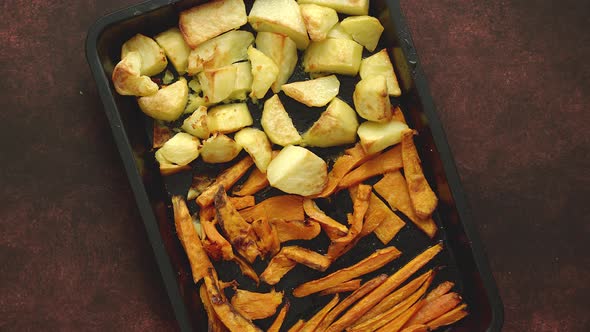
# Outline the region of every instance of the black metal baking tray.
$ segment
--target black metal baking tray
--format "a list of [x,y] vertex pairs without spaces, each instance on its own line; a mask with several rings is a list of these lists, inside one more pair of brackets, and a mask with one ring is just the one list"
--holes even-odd
[[[402,97],[393,101],[401,105],[410,126],[420,132],[415,141],[422,159],[425,174],[439,197],[439,205],[433,217],[441,230],[434,241],[423,235],[409,222],[391,243],[403,252],[402,257],[368,277],[381,272],[390,273],[404,264],[426,247],[438,241],[444,241],[445,250],[430,266],[441,265],[446,267],[437,275],[437,279],[455,281],[469,308],[471,315],[446,330],[451,331],[500,331],[503,323],[503,307],[480,241],[473,224],[451,153],[438,117],[410,35],[401,13],[399,0],[371,1],[371,15],[379,17],[385,28],[380,47],[386,47],[390,52],[403,92]],[[161,178],[151,150],[151,122],[139,111],[135,98],[117,95],[110,81],[110,75],[119,58],[122,43],[138,32],[151,36],[177,24],[179,11],[206,1],[184,1],[152,0],[124,9],[101,18],[90,27],[86,42],[86,55],[93,74],[142,218],[171,303],[181,331],[206,331],[207,321],[198,294],[198,288],[193,284],[187,259],[177,238],[172,220],[169,196],[173,194],[185,195],[192,179],[190,172]],[[328,301],[329,297],[310,296],[302,299],[292,299],[291,313],[284,326],[291,326],[299,317],[306,318]],[[371,235],[359,242],[356,248],[338,260],[327,272],[355,263],[382,245]],[[302,131],[319,117],[320,109],[302,109],[302,104],[295,104],[282,93],[281,98],[287,109],[297,107],[299,116],[292,113],[296,127]],[[284,278],[276,287],[280,290],[293,288],[304,274],[307,279],[319,276],[319,272],[304,267],[298,267]],[[236,266],[228,263],[219,268],[222,279],[237,278],[241,288],[251,288],[254,284],[249,280],[242,278]],[[324,206],[328,213],[337,217],[349,208],[346,194],[339,194],[335,199],[337,207]],[[355,79],[341,77],[341,98],[350,103]],[[319,251],[326,248],[327,238],[321,237],[304,245]],[[316,149],[315,152],[328,159],[333,158],[340,149]],[[259,106],[249,104],[255,120],[260,116]],[[200,172],[206,165],[197,162],[192,168]],[[291,80],[300,79],[303,71],[299,68]],[[262,328],[269,325],[267,320],[259,323]],[[260,195],[273,195],[271,190]],[[255,266],[260,273],[260,266]]]

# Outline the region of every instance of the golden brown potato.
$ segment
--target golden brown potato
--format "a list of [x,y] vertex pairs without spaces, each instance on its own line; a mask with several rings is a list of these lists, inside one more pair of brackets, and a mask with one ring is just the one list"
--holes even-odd
[[142,60],[141,55],[137,52],[129,52],[115,67],[111,77],[116,91],[121,95],[146,96],[152,95],[158,92],[158,85],[152,81],[149,77],[141,74],[141,70]]
[[377,45],[384,28],[377,18],[369,16],[352,16],[344,19],[341,23],[343,29],[350,34],[355,41],[364,46],[370,52],[374,51]]
[[185,74],[188,64],[188,59],[191,49],[185,41],[180,31],[177,27],[173,27],[159,34],[154,37],[155,41],[159,44],[174,67],[179,74]]
[[223,33],[239,27],[247,23],[247,18],[245,6],[243,0],[221,0],[206,3],[181,12],[179,19],[179,27],[187,43],[191,48],[195,48],[200,44]]
[[200,144],[199,139],[189,134],[180,132],[176,134],[170,139],[156,152],[156,157],[161,156],[166,162],[182,166],[189,164],[199,156],[199,148]]
[[284,146],[299,143],[302,139],[285,109],[277,94],[267,100],[264,104],[261,120],[261,124],[268,137],[273,143]]
[[121,59],[123,59],[131,52],[138,52],[141,57],[141,70],[140,68],[141,75],[152,76],[162,72],[166,67],[168,62],[165,54],[161,47],[151,38],[141,34],[137,34],[122,45],[121,55]]
[[207,116],[207,122],[209,130],[213,133],[231,133],[253,124],[253,120],[247,105],[246,103],[235,103],[233,104],[226,104],[217,106],[210,109]]
[[327,178],[327,166],[325,161],[310,151],[302,147],[290,145],[282,149],[280,153],[269,163],[267,170],[267,177],[271,186],[288,193],[304,196],[308,196],[320,193],[326,184]]
[[360,66],[359,73],[362,79],[368,78],[372,76],[381,75],[386,78],[387,89],[389,95],[397,97],[401,95],[401,90],[390,59],[386,49],[382,49],[382,50],[362,60]]
[[237,30],[235,31],[230,31],[205,42],[193,49],[189,55],[187,71],[191,75],[195,75],[204,70],[214,69],[230,65],[236,62],[247,59],[247,50],[254,40],[254,36],[248,31]]
[[331,39],[329,38],[322,41],[311,43],[304,55],[303,65],[305,71],[310,73],[325,72],[353,76],[357,75],[360,65],[363,49],[361,45],[352,40],[342,39]]
[[356,85],[353,97],[355,108],[361,117],[370,121],[381,122],[386,122],[391,120],[393,114],[387,89],[386,77],[381,75],[376,75],[363,79]]
[[320,41],[326,39],[328,33],[335,24],[338,23],[338,15],[334,9],[313,4],[300,4],[301,13],[308,33],[310,37],[313,41]]
[[310,107],[321,107],[326,105],[338,95],[340,86],[340,83],[338,79],[335,75],[331,75],[310,80],[290,83],[282,85],[282,89],[286,95]]
[[335,9],[339,13],[351,15],[367,15],[369,7],[369,0],[299,0],[299,3],[302,4],[310,3],[328,7]]
[[358,122],[356,112],[347,104],[338,98],[334,98],[326,110],[322,113],[320,117],[303,136],[304,143],[310,146],[329,147],[354,143],[357,137]]
[[253,28],[259,32],[272,32],[285,35],[292,39],[296,44],[298,49],[304,50],[309,45],[309,40],[306,29],[299,6],[295,0],[256,0],[248,16],[248,21]]
[[298,60],[297,53],[297,48],[295,42],[285,35],[271,32],[259,32],[256,37],[256,48],[272,59],[278,67],[278,72],[276,80],[273,82],[271,87],[274,93],[281,91],[281,87],[289,79],[293,72]]
[[208,139],[202,142],[202,146],[200,151],[203,161],[210,163],[223,163],[228,162],[234,159],[239,153],[242,149],[242,147],[236,143],[233,139],[223,134],[215,134]]
[[168,86],[164,86],[153,95],[138,98],[138,103],[141,110],[147,115],[155,119],[167,121],[173,121],[179,118],[184,111],[188,100],[188,87],[186,81],[182,76],[178,81]]

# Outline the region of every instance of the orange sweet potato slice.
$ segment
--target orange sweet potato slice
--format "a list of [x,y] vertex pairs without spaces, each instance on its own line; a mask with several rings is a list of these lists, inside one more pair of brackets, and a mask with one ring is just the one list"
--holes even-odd
[[262,293],[252,292],[245,290],[238,289],[235,294],[231,299],[231,304],[237,311],[239,313],[247,319],[254,320],[267,318],[275,314],[278,307],[282,302],[283,298],[283,293],[272,290],[268,293]]
[[441,296],[446,294],[454,287],[454,283],[449,281],[445,281],[437,286],[436,288],[429,292],[425,299],[426,302],[429,302]]
[[409,326],[419,324],[424,324],[435,319],[448,312],[457,306],[463,300],[459,294],[453,292],[440,296],[425,303],[423,307],[413,315],[406,325]]
[[247,156],[232,166],[227,169],[218,176],[213,184],[209,186],[206,190],[197,197],[196,202],[201,207],[205,207],[211,205],[220,186],[222,186],[225,190],[229,190],[248,170],[254,163],[251,157]]
[[208,331],[215,332],[224,332],[228,330],[223,324],[215,312],[211,303],[208,296],[207,291],[205,284],[202,284],[200,287],[199,294],[208,318]]
[[338,185],[339,188],[347,188],[362,182],[372,177],[382,174],[398,170],[402,168],[402,164],[401,147],[398,145],[383,153],[367,161],[349,173],[342,179]]
[[241,197],[229,197],[229,199],[236,210],[240,210],[251,207],[255,205],[255,200],[254,196],[243,196]]
[[293,294],[296,297],[302,297],[319,292],[325,289],[333,287],[339,284],[361,276],[374,271],[384,266],[401,255],[401,252],[394,247],[387,247],[376,251],[372,254],[358,263],[346,268],[344,268],[322,278],[306,282],[294,289]]
[[290,303],[287,301],[283,307],[282,307],[274,321],[267,331],[268,332],[279,332],[283,324],[287,314],[290,308]]
[[372,232],[374,232],[378,239],[384,244],[388,244],[405,225],[405,222],[400,218],[378,197],[372,193],[369,202],[369,207],[366,214],[365,219],[361,233],[361,238]]
[[396,332],[400,331],[411,316],[415,314],[415,312],[421,309],[425,301],[421,300],[417,302],[407,310],[400,315],[395,319],[391,320],[391,321],[381,328],[376,331],[380,332]]
[[314,238],[318,236],[321,231],[321,228],[319,223],[312,219],[308,219],[302,221],[296,220],[292,221],[286,220],[275,220],[272,224],[276,227],[279,238],[281,243],[293,240],[309,240]]
[[333,294],[349,292],[353,291],[359,288],[361,285],[362,280],[360,279],[354,279],[349,281],[341,283],[341,284],[324,290],[319,293],[322,296]]
[[297,246],[288,246],[281,249],[281,252],[288,258],[295,262],[309,267],[315,270],[324,271],[330,266],[331,262],[330,258],[308,249]]
[[260,276],[261,280],[270,285],[275,285],[280,281],[282,277],[294,268],[297,264],[296,262],[286,257],[283,252],[279,252],[278,254],[273,257],[265,269]]
[[462,319],[468,315],[467,309],[467,304],[463,304],[458,306],[452,310],[441,316],[427,323],[427,325],[430,331],[435,330],[440,327],[450,325]]
[[238,196],[242,196],[253,195],[265,188],[269,186],[269,183],[265,173],[262,173],[258,168],[254,168],[251,173],[247,179],[242,185],[237,188],[239,190],[234,190],[233,195]]
[[305,324],[305,321],[303,319],[299,319],[288,331],[289,332],[297,332],[301,331],[301,330]]
[[417,256],[393,274],[381,285],[354,305],[351,309],[339,318],[327,331],[333,332],[344,330],[352,325],[361,318],[361,317],[412,275],[430,261],[443,249],[442,244],[438,244],[429,248]]
[[215,221],[210,221],[206,219],[202,219],[201,222],[202,229],[205,235],[205,240],[202,242],[210,258],[217,261],[222,259],[227,261],[231,261],[235,257],[230,243],[220,234],[215,226]]
[[330,302],[326,306],[316,313],[313,317],[308,320],[300,331],[303,332],[315,332],[322,321],[331,310],[338,304],[339,300],[339,296],[337,293]]
[[173,196],[172,199],[175,226],[178,237],[188,257],[194,282],[196,283],[204,277],[212,266],[210,261],[202,245],[201,240],[193,224],[192,218],[183,198],[179,196]]
[[407,181],[407,185],[412,204],[417,216],[423,219],[429,218],[437,206],[438,200],[426,179],[423,173],[420,159],[413,140],[414,131],[408,129],[402,133],[401,152],[403,163],[404,173]]
[[257,245],[263,257],[271,257],[275,255],[279,252],[280,248],[280,241],[276,227],[265,219],[260,219],[252,222],[252,227],[257,237]]
[[305,219],[303,207],[303,199],[301,196],[293,195],[282,195],[271,197],[253,206],[240,211],[241,216],[248,222],[252,222],[256,220],[263,219],[273,223],[277,220],[297,220],[301,221]]
[[338,237],[345,236],[348,232],[348,228],[344,225],[333,219],[325,214],[316,204],[312,199],[306,198],[303,202],[303,207],[305,212],[309,217],[318,222],[321,226],[326,232],[328,236],[332,239]]
[[437,227],[432,218],[422,219],[415,213],[408,191],[406,181],[403,176],[399,171],[394,171],[396,172],[386,173],[384,176],[379,182],[375,184],[374,189],[388,202],[390,206],[402,212],[420,229],[430,237],[433,238],[437,231]]
[[216,217],[219,224],[230,242],[239,254],[243,256],[250,264],[261,254],[256,244],[256,235],[251,225],[244,220],[229,200],[223,186],[220,186],[215,197],[215,201]]

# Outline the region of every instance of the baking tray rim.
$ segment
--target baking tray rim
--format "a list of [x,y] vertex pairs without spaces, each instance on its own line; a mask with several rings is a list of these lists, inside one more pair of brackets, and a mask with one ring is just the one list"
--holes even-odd
[[[85,54],[93,76],[122,161],[153,251],[170,302],[181,331],[191,331],[189,316],[182,298],[170,259],[163,245],[156,218],[139,172],[135,163],[134,154],[112,93],[109,80],[105,73],[98,54],[97,43],[103,31],[108,27],[120,22],[175,3],[182,0],[149,0],[127,7],[101,17],[90,26],[85,43]],[[423,71],[408,27],[403,16],[399,0],[386,0],[391,18],[407,63],[411,65],[412,77],[424,113],[428,121],[432,136],[438,151],[461,224],[469,241],[473,257],[487,295],[492,315],[490,324],[487,331],[501,331],[504,320],[504,307],[494,278],[490,268],[485,250],[471,217],[471,210],[464,193],[459,175],[441,122],[436,112],[436,108],[428,86],[426,75]]]

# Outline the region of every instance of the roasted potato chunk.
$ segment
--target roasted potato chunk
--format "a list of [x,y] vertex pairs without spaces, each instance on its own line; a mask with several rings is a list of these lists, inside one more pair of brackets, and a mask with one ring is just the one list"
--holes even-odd
[[223,163],[228,162],[234,159],[239,153],[242,149],[242,147],[236,143],[233,139],[223,134],[217,134],[202,142],[202,146],[200,150],[203,161],[210,163]]
[[268,99],[264,104],[261,120],[261,124],[268,137],[273,143],[284,146],[300,143],[302,139],[285,109],[278,96],[279,95],[275,95]]
[[281,34],[269,32],[259,32],[256,37],[256,47],[263,53],[272,59],[278,67],[278,72],[277,77],[271,86],[273,92],[277,93],[281,90],[281,86],[286,83],[290,76],[292,75],[298,59],[297,54],[297,47],[293,40],[286,36]]
[[341,23],[343,29],[351,35],[354,40],[365,47],[370,52],[374,51],[377,45],[384,28],[377,18],[369,16],[356,16],[354,17],[346,17]]
[[329,147],[353,143],[356,141],[357,135],[356,133],[359,125],[355,111],[350,106],[340,99],[335,98],[308,131],[303,135],[303,139],[306,144],[310,146]]
[[381,75],[386,78],[387,90],[389,95],[399,97],[401,94],[401,90],[390,59],[386,49],[384,49],[364,59],[361,61],[359,73],[362,80],[372,76]]
[[252,76],[252,84],[250,97],[255,100],[263,98],[272,85],[277,79],[279,72],[279,68],[271,58],[259,50],[251,46],[248,49],[248,56],[251,62]]
[[203,90],[206,101],[210,103],[217,103],[229,98],[234,90],[237,76],[237,67],[230,65],[221,68],[206,70],[197,75],[199,82]]
[[116,91],[121,95],[146,96],[152,95],[158,92],[158,85],[152,81],[149,77],[141,74],[142,59],[139,52],[128,52],[125,58],[124,58],[116,65],[112,74],[112,80]]
[[204,42],[223,33],[239,27],[247,23],[247,18],[245,6],[243,0],[220,0],[206,3],[181,12],[179,19],[179,27],[187,43],[191,48],[195,48]]
[[354,15],[367,15],[369,7],[369,0],[299,0],[299,4],[305,4],[310,3],[332,8],[338,12],[343,14]]
[[173,121],[179,118],[184,111],[188,100],[188,88],[186,80],[181,77],[178,81],[170,85],[162,87],[158,92],[152,95],[138,98],[138,103],[141,110],[147,115],[155,119],[167,121]]
[[305,81],[295,82],[283,85],[282,89],[286,95],[310,107],[320,107],[326,105],[338,95],[340,86],[340,83],[338,79],[335,75],[332,75]]
[[141,75],[152,76],[162,72],[166,67],[168,62],[164,51],[153,39],[141,34],[137,34],[123,44],[121,51],[121,59],[123,59],[131,52],[138,52],[141,57],[141,70],[140,68]]
[[360,142],[367,154],[373,154],[383,150],[390,146],[400,143],[401,141],[402,132],[408,128],[407,124],[398,121],[378,122],[366,121],[359,126],[357,133],[360,138]]
[[212,133],[231,133],[253,124],[253,120],[247,105],[246,103],[236,103],[232,104],[219,105],[210,109],[207,116],[207,121],[209,129]]
[[214,69],[230,65],[236,62],[247,59],[247,50],[254,40],[254,36],[248,31],[237,30],[228,32],[205,42],[193,49],[189,55],[187,71],[191,75],[195,75],[204,70]]
[[313,4],[300,4],[301,13],[308,33],[310,37],[313,41],[320,41],[326,39],[327,35],[330,30],[338,21],[338,15],[334,9]]
[[207,107],[201,106],[183,121],[182,129],[186,132],[192,135],[201,139],[206,139],[209,137],[210,133],[207,123]]
[[178,133],[170,139],[156,152],[156,156],[160,156],[167,162],[181,166],[187,165],[188,164],[199,156],[199,149],[200,143],[198,138],[186,133]]
[[309,41],[306,29],[299,6],[295,0],[256,0],[253,5],[248,17],[248,21],[253,28],[259,32],[272,32],[285,35],[292,39],[296,44],[298,49],[302,50],[308,47]]
[[174,67],[179,74],[185,74],[188,64],[188,59],[191,49],[185,41],[179,29],[175,27],[173,27],[159,34],[154,37],[155,41],[159,44]]
[[265,133],[259,129],[251,128],[244,128],[235,134],[234,138],[237,144],[243,147],[246,151],[253,159],[258,169],[265,173],[272,157],[272,152],[271,145]]
[[391,120],[393,114],[387,89],[386,77],[380,75],[379,75],[366,78],[357,83],[353,96],[355,107],[358,113],[361,117],[371,121],[380,122],[386,122]]
[[280,153],[269,163],[267,170],[267,175],[270,185],[287,193],[295,194],[303,196],[308,196],[320,193],[326,184],[327,178],[327,166],[325,161],[307,149],[297,146],[290,145],[282,149]]
[[329,38],[322,41],[311,43],[304,55],[303,65],[305,71],[310,73],[325,72],[353,76],[357,75],[359,69],[362,56],[362,46],[352,40],[342,39],[331,39]]

